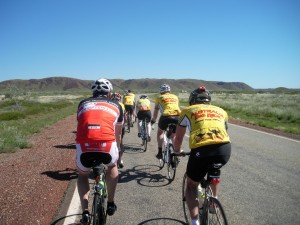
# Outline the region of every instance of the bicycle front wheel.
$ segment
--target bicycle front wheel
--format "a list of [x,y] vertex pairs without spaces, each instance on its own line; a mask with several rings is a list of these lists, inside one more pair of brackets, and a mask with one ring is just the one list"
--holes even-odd
[[183,210],[184,216],[186,223],[187,224],[191,224],[191,219],[189,210],[186,199],[185,195],[187,184],[187,177],[186,172],[183,178],[182,189],[182,198]]
[[176,156],[171,157],[173,156],[171,156],[171,152],[174,152],[174,148],[172,144],[169,144],[168,149],[168,153],[167,155],[169,159],[168,160],[168,177],[170,181],[173,181],[175,177],[176,173],[176,169],[178,164],[178,157]]
[[213,197],[209,197],[205,204],[204,209],[204,211],[202,219],[201,224],[206,225],[228,225],[228,224],[225,212],[219,200]]

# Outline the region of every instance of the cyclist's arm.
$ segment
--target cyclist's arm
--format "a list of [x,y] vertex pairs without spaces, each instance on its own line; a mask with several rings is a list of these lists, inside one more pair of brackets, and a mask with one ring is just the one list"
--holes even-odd
[[156,122],[159,110],[160,109],[154,109],[153,118],[152,116],[151,123],[155,123]]
[[119,150],[121,149],[120,145],[121,141],[121,137],[123,124],[122,122],[117,122],[115,126],[115,137],[117,144],[117,146]]
[[184,136],[186,131],[186,127],[178,125],[177,124],[176,131],[174,145],[174,153],[180,153],[182,151],[181,148]]

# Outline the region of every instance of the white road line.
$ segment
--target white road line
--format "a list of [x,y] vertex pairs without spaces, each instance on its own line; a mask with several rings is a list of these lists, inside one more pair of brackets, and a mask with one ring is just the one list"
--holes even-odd
[[[68,211],[66,216],[71,215],[77,214],[79,213],[81,208],[79,195],[77,189],[77,184],[76,187],[74,191],[72,199],[70,203]],[[76,224],[76,217],[78,216],[69,216],[71,217],[66,217],[66,219],[64,221],[63,225],[71,225]]]

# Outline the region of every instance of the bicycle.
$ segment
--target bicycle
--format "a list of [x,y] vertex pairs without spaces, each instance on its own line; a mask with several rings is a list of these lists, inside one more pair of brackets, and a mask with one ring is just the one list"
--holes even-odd
[[174,180],[176,172],[176,168],[177,168],[179,162],[179,158],[176,155],[172,154],[174,151],[174,147],[172,143],[171,137],[172,133],[176,130],[176,124],[172,123],[168,124],[167,128],[164,132],[164,146],[162,152],[162,159],[159,160],[160,167],[161,169],[163,168],[165,164],[167,164],[168,176],[169,180],[172,181]]
[[107,216],[106,210],[107,198],[107,190],[105,178],[106,174],[106,170],[104,165],[103,163],[96,160],[94,160],[93,163],[92,169],[94,182],[93,187],[93,200],[91,216],[92,223],[90,224],[97,225],[105,225]]
[[126,124],[128,133],[130,133],[130,128],[133,127],[132,119],[131,115],[132,114],[128,111],[125,112]]
[[[200,183],[198,187],[199,215],[200,225],[228,225],[227,218],[224,209],[221,204],[219,200],[213,196],[212,191],[210,185],[214,182],[220,182],[220,168],[224,165],[216,163],[209,165],[208,170],[209,171],[206,176]],[[183,179],[182,188],[182,199],[184,215],[187,224],[191,224],[191,219],[190,214],[186,200],[185,195],[187,179],[187,176],[185,172]],[[190,155],[190,152],[186,153],[182,153],[180,156]]]
[[149,133],[148,128],[149,120],[148,122],[147,118],[145,118],[142,120],[141,133],[142,145],[144,148],[144,152],[146,152],[147,148]]

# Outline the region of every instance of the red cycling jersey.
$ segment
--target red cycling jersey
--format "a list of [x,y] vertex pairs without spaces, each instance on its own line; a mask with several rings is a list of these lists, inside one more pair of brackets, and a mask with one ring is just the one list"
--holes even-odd
[[83,100],[79,104],[77,114],[77,121],[78,119],[76,142],[78,143],[98,141],[102,141],[109,142],[115,141],[115,124],[118,122],[123,122],[123,111],[119,103],[115,101],[105,98],[92,98],[94,97]]

